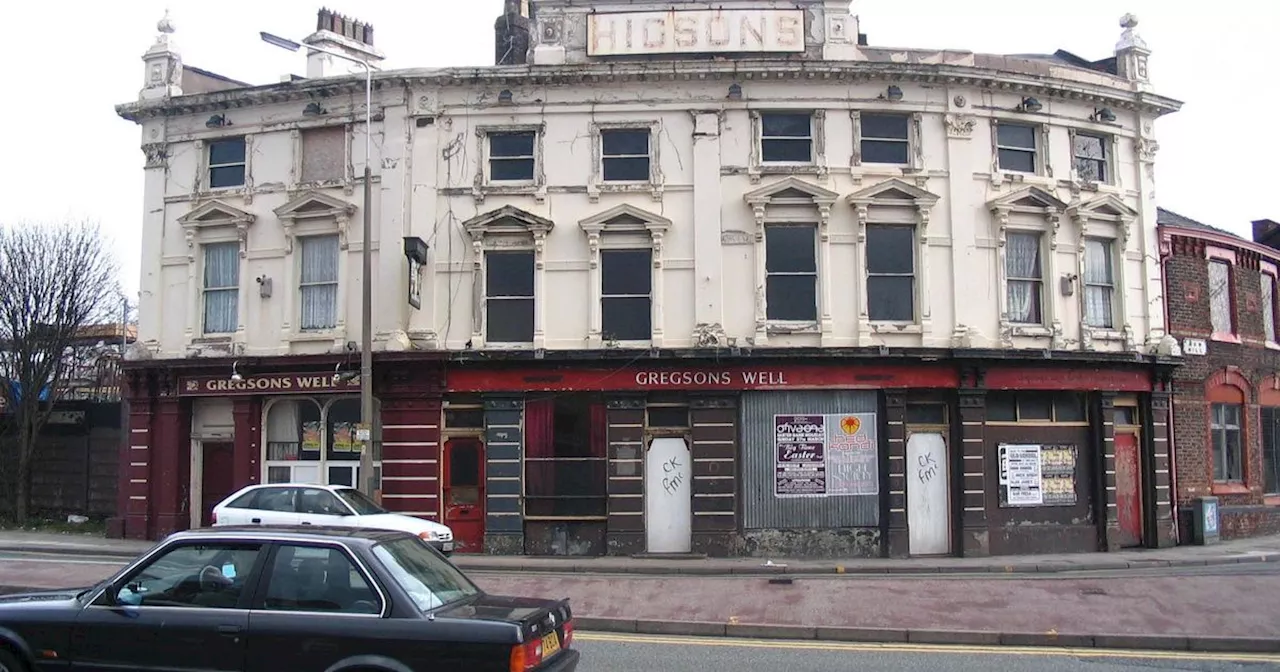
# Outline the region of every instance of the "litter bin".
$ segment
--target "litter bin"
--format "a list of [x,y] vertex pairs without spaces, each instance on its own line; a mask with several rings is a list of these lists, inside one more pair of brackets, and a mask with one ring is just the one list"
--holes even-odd
[[1219,513],[1217,497],[1201,497],[1194,500],[1192,527],[1192,542],[1196,545],[1207,545],[1219,542]]

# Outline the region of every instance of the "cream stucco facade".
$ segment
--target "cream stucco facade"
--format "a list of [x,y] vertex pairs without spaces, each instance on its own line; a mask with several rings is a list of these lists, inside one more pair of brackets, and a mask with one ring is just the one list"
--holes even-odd
[[[375,72],[372,139],[373,203],[362,202],[364,76],[312,68],[307,79],[182,96],[182,65],[165,32],[147,56],[148,80],[140,101],[120,107],[120,114],[139,123],[146,158],[138,357],[157,359],[338,353],[360,341],[361,250],[369,244],[374,253],[374,350],[859,347],[954,348],[1157,352],[1170,349],[1162,309],[1154,201],[1155,119],[1181,105],[1150,92],[1145,47],[1128,24],[1116,53],[1115,74],[1054,59],[875,48],[856,44],[857,21],[825,2],[804,9],[806,53],[784,60],[612,60],[583,56],[584,16],[568,2],[548,2],[536,21],[529,65]],[[603,299],[610,250],[647,250],[649,322],[643,338],[616,338]],[[503,300],[486,281],[497,252],[532,251],[532,323],[527,337],[494,339],[489,306]],[[631,130],[630,142],[646,141],[644,180],[606,180],[605,136]],[[493,137],[526,138],[532,133],[531,160],[529,179],[495,180]],[[336,271],[304,270],[303,247],[316,236],[337,236]],[[1010,237],[1030,233],[1038,254],[1010,279]],[[224,277],[211,285],[209,245],[235,244],[238,264],[219,257]],[[414,279],[404,251],[406,236],[427,242],[427,259]],[[303,311],[305,286],[336,287],[317,313]],[[771,124],[808,118],[809,135],[769,136]],[[785,227],[813,250],[778,244],[771,260],[769,235]],[[363,208],[373,209],[374,240],[359,235]],[[1087,239],[1109,270],[1087,269]],[[809,160],[772,161],[783,144]],[[207,305],[216,289],[223,315],[212,319]],[[419,308],[407,301],[411,283],[422,287]],[[1103,148],[1101,155],[1077,156],[1084,145]],[[779,4],[755,1],[747,11]]]

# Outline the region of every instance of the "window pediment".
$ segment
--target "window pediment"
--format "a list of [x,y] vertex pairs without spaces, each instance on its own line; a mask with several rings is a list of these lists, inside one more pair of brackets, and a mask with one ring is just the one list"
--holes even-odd
[[200,205],[178,219],[179,224],[183,227],[188,249],[188,260],[194,261],[196,238],[203,231],[225,227],[234,228],[240,247],[240,256],[245,257],[247,249],[247,234],[249,226],[256,220],[256,215],[217,200],[213,200]]
[[992,211],[1005,213],[1012,212],[1045,215],[1059,215],[1068,209],[1068,205],[1046,191],[1037,187],[1026,187],[989,201],[988,206]]
[[929,208],[939,200],[940,196],[897,178],[892,178],[864,188],[847,196],[845,200],[852,205],[905,206],[924,207]]
[[554,227],[553,221],[516,207],[508,205],[476,216],[463,222],[463,227],[474,242],[481,242],[486,236],[499,235],[531,235],[536,239],[545,237]]
[[296,197],[285,204],[274,209],[274,213],[282,222],[286,239],[286,250],[292,253],[297,233],[296,227],[299,223],[310,220],[329,221],[334,225],[327,230],[338,232],[340,249],[344,250],[348,249],[348,230],[351,217],[356,208],[355,204],[315,191],[308,191]]
[[837,193],[793,176],[783,179],[748,192],[743,197],[745,202],[753,207],[772,205],[824,205],[829,206],[835,202],[838,197]]
[[629,204],[622,204],[579,221],[580,227],[589,234],[616,232],[621,233],[665,233],[671,226],[672,220]]
[[1067,210],[1068,214],[1074,218],[1083,219],[1096,219],[1119,222],[1137,218],[1139,213],[1113,194],[1107,194],[1088,201],[1070,206]]

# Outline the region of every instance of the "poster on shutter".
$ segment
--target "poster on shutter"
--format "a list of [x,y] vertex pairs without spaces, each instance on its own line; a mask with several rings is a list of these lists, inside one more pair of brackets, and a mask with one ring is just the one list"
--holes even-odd
[[826,436],[825,417],[821,415],[775,415],[775,497],[821,497],[827,495],[825,450]]
[[1015,507],[1024,506],[1041,506],[1043,501],[1041,470],[1041,446],[1021,444],[999,444],[999,473],[1001,497],[1001,506]]
[[878,481],[879,469],[876,435],[876,417],[874,413],[826,414],[826,459],[827,495],[879,495]]

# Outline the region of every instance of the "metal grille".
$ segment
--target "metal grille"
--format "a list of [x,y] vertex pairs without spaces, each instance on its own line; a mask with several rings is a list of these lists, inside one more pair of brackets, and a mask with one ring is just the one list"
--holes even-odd
[[878,393],[873,391],[802,391],[798,392],[749,392],[742,395],[741,415],[742,449],[742,481],[744,529],[802,529],[819,528],[874,527],[879,525],[879,495],[779,498],[774,495],[775,463],[775,439],[774,414],[801,414],[878,413]]

